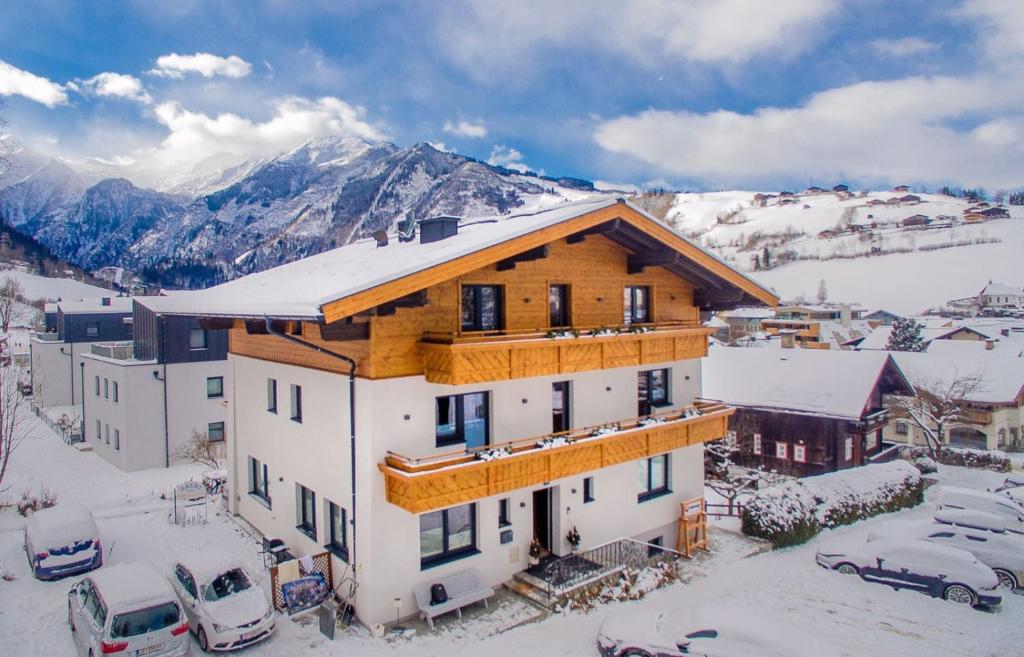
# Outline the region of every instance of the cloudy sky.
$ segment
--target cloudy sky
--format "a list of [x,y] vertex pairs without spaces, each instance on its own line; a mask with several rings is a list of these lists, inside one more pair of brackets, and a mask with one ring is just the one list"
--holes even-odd
[[0,28],[0,97],[8,131],[36,149],[73,159],[92,157],[178,171],[219,152],[259,157],[288,149],[317,134],[339,134],[406,145],[425,141],[493,163],[620,184],[663,185],[687,189],[796,186],[814,183],[957,185],[1016,188],[1024,185],[1024,0],[658,0],[554,2],[550,0],[449,0],[445,2],[332,0],[225,2],[74,2],[35,0],[5,3]]

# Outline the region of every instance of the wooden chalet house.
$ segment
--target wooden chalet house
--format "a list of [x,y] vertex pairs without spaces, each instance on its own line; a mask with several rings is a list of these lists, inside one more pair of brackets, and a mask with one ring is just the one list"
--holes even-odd
[[418,235],[383,234],[213,288],[178,303],[171,296],[160,310],[204,317],[207,327],[230,327],[229,362],[233,375],[229,440],[230,508],[264,534],[282,538],[295,555],[331,551],[336,575],[353,572],[359,583],[353,606],[365,624],[390,621],[416,612],[413,588],[469,568],[477,569],[485,586],[499,585],[528,567],[530,541],[536,538],[551,555],[568,555],[567,531],[576,526],[583,550],[626,536],[674,546],[681,501],[703,496],[703,443],[725,435],[730,408],[700,402],[700,365],[711,329],[699,325],[699,311],[778,302],[771,293],[623,200],[600,199],[573,203],[533,214],[473,220],[442,217],[419,222]]
[[776,348],[751,349],[714,346],[705,360],[702,375],[705,396],[737,408],[729,420],[729,430],[734,431],[741,449],[740,463],[796,476],[818,475],[865,464],[882,450],[883,430],[891,419],[882,397],[892,394],[911,394],[912,388],[894,360],[885,352],[833,351]]

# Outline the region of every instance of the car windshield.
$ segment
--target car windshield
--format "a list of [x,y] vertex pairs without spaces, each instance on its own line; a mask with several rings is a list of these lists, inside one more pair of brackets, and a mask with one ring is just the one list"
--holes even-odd
[[163,629],[179,623],[179,608],[175,603],[169,602],[160,605],[141,610],[118,614],[114,616],[111,625],[111,638],[124,638],[136,636]]
[[205,585],[203,590],[205,600],[210,601],[216,601],[221,600],[248,589],[251,587],[251,583],[245,571],[240,568],[233,568],[222,573],[215,578],[209,583]]

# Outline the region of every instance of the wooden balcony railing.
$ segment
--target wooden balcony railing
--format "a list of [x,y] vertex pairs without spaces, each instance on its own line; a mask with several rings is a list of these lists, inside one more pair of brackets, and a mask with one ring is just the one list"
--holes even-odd
[[456,385],[569,373],[583,371],[652,364],[703,357],[707,351],[707,337],[713,331],[694,322],[678,322],[607,328],[603,327],[556,329],[549,331],[509,331],[454,334],[427,332],[421,343],[425,377],[428,382]]
[[718,403],[699,402],[685,409],[557,434],[492,445],[483,448],[446,453],[423,458],[411,458],[390,452],[378,466],[385,477],[387,501],[414,513],[421,513],[460,504],[629,461],[633,461],[720,438],[726,434],[728,418],[735,410]]

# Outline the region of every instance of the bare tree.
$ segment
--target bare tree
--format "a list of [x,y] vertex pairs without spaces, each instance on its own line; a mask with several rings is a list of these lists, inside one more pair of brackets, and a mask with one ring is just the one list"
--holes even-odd
[[0,367],[0,493],[7,491],[3,484],[11,457],[21,443],[27,436],[31,427],[29,414],[28,401],[21,393],[19,389],[19,368],[11,366]]
[[726,500],[728,507],[727,515],[734,515],[738,510],[737,503],[742,496],[756,491],[760,486],[764,473],[759,470],[737,466],[733,460],[741,451],[735,432],[731,431],[722,439],[705,444],[705,485]]
[[24,318],[26,314],[26,310],[23,285],[15,278],[11,276],[5,276],[0,282],[0,331],[7,333],[12,323]]
[[983,379],[978,375],[962,375],[954,371],[953,375],[946,380],[938,379],[922,379],[914,382],[914,395],[907,397],[895,397],[895,416],[907,418],[919,428],[933,457],[937,458],[943,447],[947,442],[947,434],[950,428],[959,424],[967,424],[970,420],[968,398],[982,387]]
[[175,451],[175,458],[203,465],[213,470],[221,469],[224,458],[224,440],[212,441],[205,432],[193,430],[189,440]]

